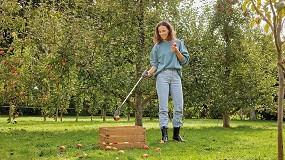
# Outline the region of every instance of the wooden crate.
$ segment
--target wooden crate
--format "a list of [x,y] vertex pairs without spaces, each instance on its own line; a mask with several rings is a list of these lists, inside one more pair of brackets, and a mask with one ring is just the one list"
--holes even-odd
[[117,126],[115,127],[100,127],[99,130],[99,144],[100,148],[105,150],[120,149],[138,148],[142,148],[146,143],[146,130],[144,127],[138,126]]

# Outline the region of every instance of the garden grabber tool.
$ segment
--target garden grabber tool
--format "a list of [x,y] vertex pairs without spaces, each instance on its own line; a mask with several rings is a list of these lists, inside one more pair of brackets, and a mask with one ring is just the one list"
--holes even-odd
[[133,91],[142,79],[147,73],[146,69],[142,74],[140,78],[139,79],[130,92],[124,100],[116,110],[114,113],[114,120],[117,121],[120,119],[119,114],[120,109],[124,104],[129,97],[132,93]]

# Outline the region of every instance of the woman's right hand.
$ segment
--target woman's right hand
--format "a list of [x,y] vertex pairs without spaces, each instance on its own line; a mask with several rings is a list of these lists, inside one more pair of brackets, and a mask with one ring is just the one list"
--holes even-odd
[[145,75],[145,77],[151,78],[153,74],[149,71],[147,71]]
[[145,75],[146,77],[151,78],[152,77],[154,72],[156,72],[157,68],[154,66],[152,66],[147,72]]

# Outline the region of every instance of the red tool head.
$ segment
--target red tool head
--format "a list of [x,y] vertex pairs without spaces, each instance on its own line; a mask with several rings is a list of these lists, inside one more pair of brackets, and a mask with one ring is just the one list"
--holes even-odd
[[117,121],[120,119],[119,112],[119,108],[115,111],[114,116],[114,120]]
[[121,118],[119,117],[121,116],[117,115],[115,117],[114,115],[114,120],[117,121]]

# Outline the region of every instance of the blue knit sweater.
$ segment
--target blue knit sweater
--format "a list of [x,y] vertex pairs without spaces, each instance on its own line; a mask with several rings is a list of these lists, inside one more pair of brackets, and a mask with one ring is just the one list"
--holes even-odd
[[[177,70],[181,77],[181,72],[182,66],[186,64],[188,62],[189,58],[189,54],[186,48],[181,40],[177,39],[173,40],[175,41],[167,42],[162,42],[154,45],[150,54],[150,59],[151,65],[156,67],[157,69],[156,73],[153,75],[156,77],[158,73],[165,69],[177,69]],[[178,45],[177,46],[178,49],[184,57],[184,59],[180,62],[177,57],[176,55],[171,49],[174,42]]]

